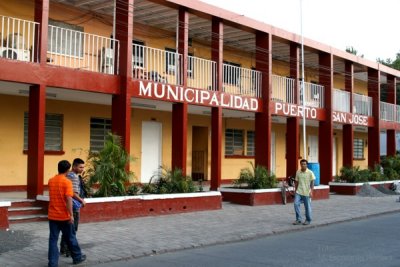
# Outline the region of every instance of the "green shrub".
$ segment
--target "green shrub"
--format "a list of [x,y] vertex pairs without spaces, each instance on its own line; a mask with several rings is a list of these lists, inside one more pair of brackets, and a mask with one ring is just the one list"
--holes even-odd
[[380,165],[378,164],[376,164],[374,168],[375,169],[370,170],[370,177],[369,181],[383,181],[385,180],[385,176],[382,174],[382,170]]
[[135,195],[137,195],[139,193],[140,189],[140,187],[135,184],[131,184],[126,190],[126,194],[130,196]]
[[253,189],[259,189],[276,188],[277,184],[276,176],[269,171],[263,166],[257,165],[255,168],[252,162],[250,162],[251,168],[245,168],[241,169],[240,174],[238,179],[234,181],[234,185],[238,187]]
[[89,185],[91,188],[94,184],[98,185],[98,189],[92,196],[98,197],[121,196],[126,194],[125,185],[133,176],[133,172],[127,171],[126,167],[132,159],[121,145],[121,139],[119,136],[109,133],[106,139],[103,150],[96,152],[89,152],[89,156],[87,162],[88,167],[87,174],[89,177]]
[[192,180],[190,176],[183,175],[182,170],[177,168],[173,170],[167,169],[164,167],[160,167],[160,171],[158,175],[152,177],[149,183],[142,186],[142,193],[155,194],[159,194],[182,193],[186,193],[195,192],[196,189]]
[[381,164],[383,168],[384,175],[385,180],[395,180],[399,178],[400,164],[400,162],[399,157],[386,157],[382,159]]
[[360,174],[360,166],[348,167],[345,166],[340,169],[340,180],[344,182],[352,183],[356,183],[361,181],[363,179]]

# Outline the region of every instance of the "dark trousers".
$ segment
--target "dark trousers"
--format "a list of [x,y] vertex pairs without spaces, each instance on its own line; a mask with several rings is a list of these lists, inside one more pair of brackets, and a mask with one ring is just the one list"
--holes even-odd
[[80,247],[78,243],[73,225],[68,221],[61,221],[49,220],[49,225],[50,233],[49,238],[48,261],[48,266],[51,267],[58,266],[59,253],[57,244],[58,242],[58,238],[61,231],[66,241],[68,247],[71,252],[72,259],[75,261],[81,260],[82,255]]
[[[75,211],[73,212],[74,222],[74,226],[75,234],[78,230],[78,227],[79,223],[80,215],[79,211]],[[69,251],[68,248],[66,241],[64,237],[64,235],[61,236],[60,251],[63,253]],[[70,254],[69,252],[68,254]]]

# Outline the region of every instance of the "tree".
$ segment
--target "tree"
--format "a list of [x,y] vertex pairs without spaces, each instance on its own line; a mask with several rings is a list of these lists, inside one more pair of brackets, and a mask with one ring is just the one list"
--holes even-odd
[[380,58],[377,59],[377,62],[390,67],[394,69],[400,70],[400,52],[398,53],[397,53],[395,61],[389,58],[388,58],[385,60],[384,60]]
[[360,56],[362,58],[364,57],[363,53],[362,55],[358,55],[358,51],[352,46],[347,46],[345,51],[349,53],[353,54],[357,56]]

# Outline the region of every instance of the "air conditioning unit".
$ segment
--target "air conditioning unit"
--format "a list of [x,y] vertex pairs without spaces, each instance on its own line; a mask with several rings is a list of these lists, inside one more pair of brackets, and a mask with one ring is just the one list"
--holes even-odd
[[114,74],[114,50],[111,48],[102,48],[100,56],[101,58],[100,62],[101,64],[101,72],[103,73],[110,74]]
[[4,47],[0,47],[0,57],[17,60],[24,61],[29,61],[30,59],[30,50],[12,48]]

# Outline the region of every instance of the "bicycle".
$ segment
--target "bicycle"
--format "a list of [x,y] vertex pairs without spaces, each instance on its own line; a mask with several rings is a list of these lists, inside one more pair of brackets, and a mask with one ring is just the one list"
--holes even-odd
[[284,180],[282,181],[281,192],[283,206],[287,204],[287,197],[288,195],[292,197],[293,200],[295,196],[295,177],[291,176],[289,176]]

